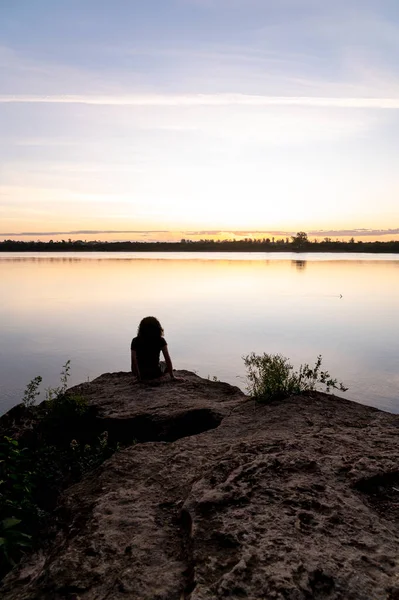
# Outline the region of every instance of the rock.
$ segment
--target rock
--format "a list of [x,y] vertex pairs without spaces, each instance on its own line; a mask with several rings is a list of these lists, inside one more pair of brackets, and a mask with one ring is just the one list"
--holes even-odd
[[399,417],[319,392],[290,398],[268,405],[258,405],[228,384],[208,381],[186,372],[186,382],[146,388],[131,385],[128,373],[108,374],[74,389],[85,395],[96,410],[96,419],[127,440],[130,427],[140,442],[116,453],[92,474],[66,491],[59,503],[65,526],[44,549],[28,558],[5,578],[1,591],[3,600],[123,600],[208,600],[227,597],[235,599],[396,600],[399,596],[399,461],[397,452]]
[[84,396],[90,407],[95,408],[96,414],[96,429],[100,432],[107,430],[110,438],[125,443],[133,441],[171,441],[217,427],[226,415],[246,397],[240,389],[223,382],[216,382],[203,379],[187,371],[179,371],[178,375],[184,378],[184,382],[174,382],[168,379],[158,385],[138,384],[133,382],[131,374],[122,372],[102,375],[90,383],[85,383],[71,388],[70,393]]

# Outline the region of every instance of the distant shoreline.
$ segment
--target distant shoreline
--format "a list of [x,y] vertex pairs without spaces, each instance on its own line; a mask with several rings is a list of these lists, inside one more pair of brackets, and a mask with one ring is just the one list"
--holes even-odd
[[329,241],[314,242],[308,241],[296,241],[288,242],[284,240],[273,241],[267,240],[231,240],[215,241],[211,240],[168,242],[99,242],[71,241],[25,242],[10,240],[0,242],[0,252],[80,252],[84,253],[97,252],[187,252],[195,253],[206,252],[252,252],[279,253],[283,252],[310,253],[390,253],[399,254],[399,241],[379,242],[367,242],[359,241],[355,242]]

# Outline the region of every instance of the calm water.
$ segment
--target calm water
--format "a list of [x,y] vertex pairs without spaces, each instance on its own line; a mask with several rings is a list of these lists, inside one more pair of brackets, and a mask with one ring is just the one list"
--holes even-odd
[[350,387],[344,397],[399,413],[399,340],[398,331],[399,283],[399,257],[395,255],[260,254],[132,254],[110,253],[78,254],[14,254],[0,254],[0,335],[0,414],[20,400],[26,384],[36,375],[43,375],[43,387],[58,385],[61,366],[71,358],[71,385],[93,378],[105,372],[130,369],[130,343],[141,317],[152,314],[161,319],[175,367],[194,370],[201,376],[214,376],[246,389],[242,356],[252,352],[284,353],[296,367],[302,362],[312,362],[322,353],[324,367]]

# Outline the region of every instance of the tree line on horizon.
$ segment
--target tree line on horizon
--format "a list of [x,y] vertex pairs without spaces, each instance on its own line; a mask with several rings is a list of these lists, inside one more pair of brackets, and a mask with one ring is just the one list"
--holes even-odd
[[302,231],[293,236],[277,239],[273,237],[261,238],[227,239],[223,240],[203,239],[196,241],[188,239],[182,239],[177,242],[160,241],[156,242],[138,241],[98,241],[74,240],[70,239],[57,241],[22,241],[9,239],[0,242],[0,252],[18,251],[35,252],[45,251],[49,252],[70,251],[88,252],[93,251],[186,251],[194,252],[199,251],[263,251],[267,252],[280,251],[319,252],[366,252],[399,253],[399,241],[392,240],[384,242],[378,241],[366,242],[352,238],[348,241],[339,240],[326,237],[320,241],[316,239],[310,240],[307,233]]

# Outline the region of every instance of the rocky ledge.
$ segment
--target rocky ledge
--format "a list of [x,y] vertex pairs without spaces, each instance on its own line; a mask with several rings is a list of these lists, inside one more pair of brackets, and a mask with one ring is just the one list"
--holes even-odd
[[191,373],[181,372],[186,381],[151,387],[132,384],[129,373],[106,374],[74,389],[85,396],[93,409],[97,429],[107,429],[113,438],[135,443],[118,452],[78,484],[69,488],[62,496],[59,509],[66,515],[65,525],[44,549],[28,558],[5,578],[1,591],[3,600],[149,600],[278,599],[399,600],[399,462],[398,451],[399,417],[322,393],[293,397],[267,405],[258,405],[229,384],[204,380]]

